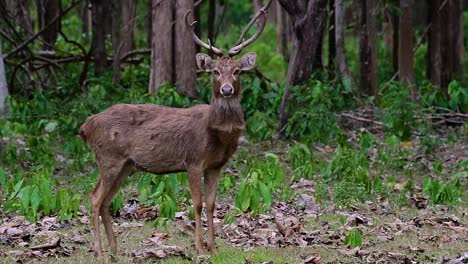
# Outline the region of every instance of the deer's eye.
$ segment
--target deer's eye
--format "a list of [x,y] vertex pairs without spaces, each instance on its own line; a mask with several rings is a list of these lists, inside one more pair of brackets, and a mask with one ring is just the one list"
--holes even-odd
[[240,70],[239,69],[235,69],[237,70],[234,70],[233,74],[237,76],[238,75],[240,74]]
[[220,76],[220,72],[217,70],[215,70],[213,71],[215,76]]

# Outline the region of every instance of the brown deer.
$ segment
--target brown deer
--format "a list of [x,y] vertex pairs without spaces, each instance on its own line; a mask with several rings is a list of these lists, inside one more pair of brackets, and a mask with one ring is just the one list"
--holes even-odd
[[204,178],[205,198],[208,225],[207,242],[208,249],[212,252],[216,252],[213,217],[218,179],[222,168],[237,149],[238,141],[245,124],[240,99],[241,87],[239,74],[254,68],[256,59],[256,53],[248,53],[238,60],[233,59],[243,48],[255,41],[263,30],[266,20],[265,8],[253,19],[258,20],[257,32],[245,42],[241,36],[241,42],[229,50],[226,56],[222,50],[200,40],[193,31],[194,22],[190,24],[187,18],[190,11],[186,13],[184,20],[192,30],[194,41],[201,46],[210,50],[221,58],[214,60],[206,54],[196,54],[196,61],[199,69],[212,74],[212,96],[210,105],[198,105],[185,109],[145,104],[136,105],[130,104],[117,104],[100,113],[89,117],[81,127],[80,136],[87,142],[94,152],[100,172],[95,189],[91,195],[91,200],[93,220],[94,244],[93,250],[97,256],[103,256],[100,235],[99,216],[101,216],[112,253],[116,255],[118,250],[116,238],[112,229],[109,207],[113,198],[129,174],[135,170],[139,170],[159,174],[187,171],[189,176],[189,184],[195,216],[195,246],[200,255],[205,254],[202,236],[202,225],[201,221],[202,201],[201,183]]

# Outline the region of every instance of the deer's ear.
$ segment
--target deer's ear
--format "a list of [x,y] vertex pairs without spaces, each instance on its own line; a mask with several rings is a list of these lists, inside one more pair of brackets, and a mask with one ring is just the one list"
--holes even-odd
[[256,59],[256,53],[252,52],[248,52],[250,53],[246,53],[240,60],[240,69],[243,71],[248,71],[254,68],[255,67]]
[[203,53],[197,53],[196,56],[196,62],[199,69],[207,72],[211,72],[213,66],[213,62],[212,58],[208,55]]

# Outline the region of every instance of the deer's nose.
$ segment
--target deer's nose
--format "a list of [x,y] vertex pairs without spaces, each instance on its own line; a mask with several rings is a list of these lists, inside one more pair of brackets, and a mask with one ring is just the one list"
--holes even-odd
[[223,87],[222,85],[221,91],[220,91],[223,96],[228,97],[232,96],[232,95],[234,91],[233,87],[229,85],[224,85]]

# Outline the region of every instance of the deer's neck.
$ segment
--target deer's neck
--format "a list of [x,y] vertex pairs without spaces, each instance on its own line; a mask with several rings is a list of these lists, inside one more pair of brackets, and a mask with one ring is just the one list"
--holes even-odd
[[209,113],[209,127],[216,130],[229,133],[233,132],[237,132],[245,128],[245,124],[242,107],[240,103],[240,98],[225,98],[219,97],[217,98],[213,97],[211,101]]

